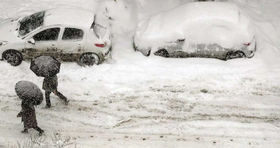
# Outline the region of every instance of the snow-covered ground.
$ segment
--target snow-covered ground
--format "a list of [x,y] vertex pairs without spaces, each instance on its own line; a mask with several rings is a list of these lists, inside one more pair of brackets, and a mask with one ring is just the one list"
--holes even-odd
[[[180,0],[156,0],[101,0],[0,0],[0,19],[31,13],[43,9],[58,7],[79,7],[92,10],[108,8],[108,13],[112,18],[112,28],[114,36],[112,59],[107,60],[104,64],[92,67],[81,67],[74,63],[63,63],[59,79],[59,90],[65,94],[70,100],[70,104],[66,107],[56,96],[52,96],[52,109],[44,109],[45,102],[36,108],[38,125],[46,131],[44,143],[56,144],[62,141],[51,142],[56,132],[64,138],[71,137],[71,142],[75,143],[77,147],[184,147],[254,147],[263,147],[276,148],[280,147],[280,40],[280,15],[278,11],[280,7],[280,0],[231,0],[251,16],[257,35],[258,48],[255,57],[251,59],[238,59],[225,62],[220,60],[192,58],[188,59],[169,59],[158,57],[145,57],[140,53],[133,51],[131,39],[138,19],[142,19],[158,12],[172,8],[187,1]],[[23,127],[16,115],[20,110],[20,101],[15,94],[14,87],[19,80],[29,80],[41,86],[43,79],[35,76],[29,68],[29,62],[23,62],[19,67],[13,67],[4,62],[0,62],[1,69],[0,74],[0,147],[6,147],[14,145],[18,142],[24,145],[30,135],[38,135],[34,130],[27,135],[19,133]],[[75,147],[74,143],[70,147]]]

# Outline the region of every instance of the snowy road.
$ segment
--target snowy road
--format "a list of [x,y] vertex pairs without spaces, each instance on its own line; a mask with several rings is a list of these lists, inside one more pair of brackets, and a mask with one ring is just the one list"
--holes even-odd
[[[85,144],[83,140],[87,139],[87,143],[97,144],[101,141],[108,144],[123,140],[135,143],[140,142],[146,139],[144,143],[163,142],[168,139],[169,142],[174,144],[195,142],[197,144],[216,145],[212,143],[217,141],[217,145],[232,145],[241,144],[249,146],[268,145],[275,147],[279,146],[279,141],[280,103],[278,97],[267,97],[264,102],[264,97],[256,96],[252,95],[248,98],[243,96],[230,97],[230,99],[223,94],[219,94],[214,100],[206,100],[201,98],[189,99],[193,97],[181,97],[185,93],[181,86],[174,88],[170,86],[165,86],[161,88],[151,88],[142,94],[137,93],[127,94],[119,93],[93,101],[75,101],[74,99],[68,107],[63,106],[61,102],[57,102],[54,108],[49,110],[41,108],[44,106],[37,107],[39,124],[47,131],[47,135],[51,135],[54,132],[59,132],[77,139],[77,143],[81,146]],[[14,118],[17,112],[15,104],[19,105],[19,101],[13,97],[8,97],[7,100],[1,100],[1,119],[6,119],[1,121],[1,132],[7,133],[4,139],[13,140],[15,135],[19,138],[24,136],[18,134],[21,129],[19,122]],[[153,97],[149,97],[148,94],[153,94]],[[202,94],[206,94],[203,90]],[[167,147],[169,145],[161,145]]]

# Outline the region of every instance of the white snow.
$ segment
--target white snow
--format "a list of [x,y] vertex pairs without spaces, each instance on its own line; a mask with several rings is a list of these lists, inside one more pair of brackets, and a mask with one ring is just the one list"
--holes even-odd
[[82,27],[89,30],[94,20],[94,16],[95,14],[93,12],[85,10],[80,9],[82,8],[77,9],[73,7],[74,8],[70,8],[50,9],[46,11],[44,23],[45,26],[60,25],[75,26]]
[[254,35],[254,29],[250,22],[249,18],[233,3],[221,2],[202,2],[197,2],[195,3],[189,3],[158,14],[142,22],[140,22],[137,28],[135,36],[135,41],[136,45],[139,49],[146,48],[158,49],[158,47],[161,47],[169,42],[174,41],[178,39],[186,39],[186,43],[188,43],[183,46],[184,50],[189,50],[189,44],[202,44],[200,43],[209,44],[218,44],[225,48],[232,48],[240,46],[244,44],[253,42]]
[[[5,19],[9,17],[33,13],[37,11],[58,7],[67,7],[76,6],[93,11],[95,6],[101,9],[101,1],[103,8],[107,7],[109,12],[103,11],[108,16],[113,16],[111,21],[113,33],[113,47],[112,59],[108,59],[104,64],[92,67],[81,67],[74,63],[63,63],[58,77],[59,81],[59,90],[70,99],[70,104],[66,107],[55,95],[50,96],[54,108],[44,109],[45,102],[36,108],[37,118],[39,126],[47,132],[44,137],[50,145],[57,143],[61,144],[67,136],[71,137],[71,142],[77,143],[77,147],[197,147],[265,147],[276,148],[280,147],[280,62],[279,58],[280,16],[278,12],[280,5],[280,0],[231,0],[252,18],[252,23],[256,30],[256,37],[258,44],[258,49],[254,58],[250,59],[238,59],[225,62],[220,60],[195,58],[183,59],[164,58],[152,56],[148,58],[137,52],[133,52],[132,39],[138,19],[144,19],[163,10],[168,10],[185,2],[178,0],[166,1],[165,5],[162,0],[111,0],[102,1],[86,0],[0,0],[0,18]],[[26,61],[16,68],[4,62],[0,62],[0,82],[0,147],[16,145],[17,141],[23,143],[31,135],[38,135],[35,131],[31,130],[30,134],[26,135],[20,133],[23,127],[16,115],[20,110],[20,100],[16,95],[14,89],[15,83],[21,80],[29,80],[41,87],[43,79],[36,76],[29,68],[30,62]],[[62,135],[62,139],[52,142],[53,133],[58,133]]]

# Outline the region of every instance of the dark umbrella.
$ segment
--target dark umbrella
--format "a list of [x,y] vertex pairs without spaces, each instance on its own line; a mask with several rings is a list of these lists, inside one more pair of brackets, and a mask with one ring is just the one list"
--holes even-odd
[[16,83],[15,88],[16,93],[19,97],[21,99],[24,101],[28,101],[28,102],[33,104],[34,105],[38,105],[42,103],[43,99],[43,94],[39,88],[38,86],[31,82],[27,81],[20,81]]
[[60,71],[60,67],[61,63],[56,59],[50,56],[40,56],[33,59],[32,59],[31,63],[30,68],[37,76],[46,77],[51,77],[56,75]]

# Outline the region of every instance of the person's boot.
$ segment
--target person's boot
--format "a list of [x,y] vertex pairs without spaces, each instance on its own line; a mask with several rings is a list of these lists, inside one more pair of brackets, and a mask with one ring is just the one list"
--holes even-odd
[[66,100],[65,103],[65,105],[68,105],[69,104],[69,100]]
[[46,104],[45,108],[51,108],[51,104]]
[[64,101],[65,105],[68,105],[69,101],[65,96],[56,90],[54,93],[62,100]]
[[25,130],[21,131],[21,133],[28,133],[28,129],[23,129]]
[[40,136],[44,133],[44,129],[43,131],[40,127],[36,126],[38,127],[33,128],[39,132],[39,136]]

